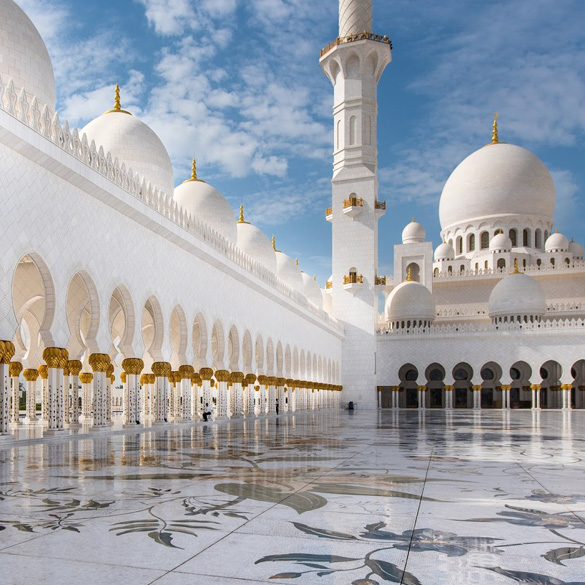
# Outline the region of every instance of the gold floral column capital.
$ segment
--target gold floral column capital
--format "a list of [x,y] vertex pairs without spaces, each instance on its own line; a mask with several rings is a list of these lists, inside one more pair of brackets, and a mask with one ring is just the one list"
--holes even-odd
[[128,383],[127,382],[127,373],[124,371],[122,371],[120,377],[121,375],[121,382],[124,384]]
[[88,361],[94,372],[100,372],[106,373],[109,365],[110,365],[110,358],[108,354],[103,354],[97,353],[95,354],[91,354]]
[[138,358],[125,358],[122,363],[122,367],[125,373],[131,375],[140,375],[144,367],[144,363],[142,359]]
[[148,380],[148,374],[145,373],[140,376],[140,385],[144,386],[145,385],[149,383]]
[[155,383],[156,376],[152,373],[148,373],[150,374],[146,374],[147,379],[146,383],[151,385]]
[[34,369],[25,369],[23,373],[23,375],[26,381],[30,382],[34,382],[38,379],[39,375],[39,374],[38,370]]
[[80,373],[82,369],[82,365],[81,361],[77,360],[72,360],[68,362],[68,367],[70,374],[74,376],[78,376]]
[[213,376],[213,369],[211,368],[204,367],[199,370],[199,376],[200,374],[202,380],[211,380]]
[[191,376],[191,384],[194,384],[200,386],[202,383],[202,379],[199,373],[193,373]]
[[261,385],[266,385],[269,383],[269,379],[268,377],[264,375],[260,375],[259,377],[258,375],[258,383]]
[[9,367],[9,375],[12,377],[19,377],[21,372],[23,371],[23,367],[21,363],[19,362],[10,362]]
[[52,368],[56,369],[58,368],[62,368],[63,352],[64,350],[62,348],[50,347],[43,350],[43,359],[46,363],[48,368]]
[[152,366],[152,370],[153,374],[157,377],[169,377],[172,372],[172,368],[170,363],[166,362],[155,362]]
[[277,378],[277,386],[279,387],[283,387],[286,385],[286,381],[288,381],[284,378]]
[[47,365],[44,364],[38,367],[39,374],[41,378],[42,379],[48,379],[48,369]]
[[226,370],[217,370],[215,373],[215,377],[218,382],[229,382],[230,378],[230,372]]
[[0,341],[0,364],[10,364],[11,360],[15,353],[15,348],[14,344],[10,341]]
[[244,382],[245,378],[245,377],[244,373],[240,372],[233,372],[230,377],[230,381],[233,383],[238,383],[242,384]]
[[80,382],[83,384],[88,384],[92,382],[93,378],[93,374],[85,372],[86,373],[81,373],[79,376]]
[[182,375],[182,379],[191,379],[195,372],[193,366],[187,365],[182,365],[183,366],[180,366],[178,372]]
[[247,374],[244,379],[244,383],[247,385],[254,385],[256,381],[256,375],[252,374]]
[[67,370],[68,373],[68,367],[69,355],[67,350],[65,349],[61,349],[60,363],[59,367],[64,370]]

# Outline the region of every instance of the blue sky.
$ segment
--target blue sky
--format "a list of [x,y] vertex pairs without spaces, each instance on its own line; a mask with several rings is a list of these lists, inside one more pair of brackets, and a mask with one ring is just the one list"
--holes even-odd
[[[330,202],[332,123],[332,88],[318,66],[319,50],[337,36],[337,0],[101,0],[95,4],[80,0],[17,0],[39,29],[49,48],[56,75],[60,118],[80,127],[112,106],[114,83],[120,82],[123,105],[157,131],[172,157],[177,185],[188,176],[192,156],[197,157],[199,176],[224,193],[236,211],[243,201],[247,218],[276,239],[279,249],[300,260],[301,269],[317,276],[322,287],[330,272],[331,228],[323,213]],[[505,0],[497,1],[451,0],[374,0],[374,32],[389,35],[394,44],[393,59],[379,85],[379,134],[380,199],[388,201],[388,214],[380,221],[379,274],[391,273],[394,244],[399,242],[402,229],[413,216],[424,225],[435,246],[439,243],[438,202],[445,180],[463,158],[490,140],[492,112],[500,112],[500,139],[526,147],[540,157],[551,170],[557,190],[556,228],[583,244],[585,177],[585,5],[582,0]]]

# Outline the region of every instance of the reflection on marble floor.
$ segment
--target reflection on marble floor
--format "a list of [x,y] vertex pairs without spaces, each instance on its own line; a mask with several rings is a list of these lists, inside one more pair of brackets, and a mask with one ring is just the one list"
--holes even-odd
[[345,412],[327,411],[269,418],[116,433],[0,444],[0,562],[3,584],[105,582],[111,579],[129,584],[274,583],[379,585],[393,583],[430,585],[463,583],[484,584],[585,585],[585,412],[573,412]]

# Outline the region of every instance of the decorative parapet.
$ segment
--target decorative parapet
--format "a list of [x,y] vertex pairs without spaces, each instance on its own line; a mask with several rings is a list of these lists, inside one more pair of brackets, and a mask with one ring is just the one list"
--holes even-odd
[[353,34],[343,37],[339,37],[321,50],[320,55],[322,57],[331,51],[335,47],[340,45],[358,41],[369,40],[387,44],[388,44],[392,50],[392,43],[387,35],[382,36],[364,31],[365,32]]
[[343,278],[343,284],[345,285],[358,284],[363,284],[363,275],[358,275],[354,273],[350,273],[349,275],[344,275]]
[[359,198],[356,196],[351,196],[351,197],[343,202],[343,208],[346,209],[350,207],[362,207],[363,205],[363,198]]
[[[461,271],[456,269],[457,259],[449,261],[453,263],[453,269],[451,273],[443,267],[440,271],[433,273],[433,278],[443,280],[457,279],[482,276],[491,277],[501,275],[506,275],[510,273],[510,267],[503,268],[487,269],[466,269]],[[539,266],[535,264],[531,264],[521,268],[522,272],[529,274],[565,273],[580,272],[585,271],[585,260],[574,260],[569,264],[563,263],[559,263],[555,265],[548,264]]]
[[18,93],[11,79],[6,85],[0,75],[0,109],[16,119],[76,159],[106,178],[141,202],[213,249],[217,252],[266,284],[319,318],[338,331],[343,332],[343,326],[307,300],[305,296],[290,287],[270,271],[226,239],[208,225],[186,211],[176,203],[171,194],[165,193],[155,187],[143,177],[105,151],[102,146],[98,147],[93,140],[89,143],[85,134],[80,136],[78,128],[71,130],[67,121],[61,124],[58,114],[51,111],[46,105],[42,106],[36,97],[29,97],[23,88]]

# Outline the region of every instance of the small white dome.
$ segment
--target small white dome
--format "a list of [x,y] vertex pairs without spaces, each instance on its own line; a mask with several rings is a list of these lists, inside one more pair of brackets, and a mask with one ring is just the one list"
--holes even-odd
[[267,236],[257,227],[243,220],[243,205],[241,208],[240,220],[237,224],[237,244],[240,249],[265,267],[273,273],[276,273],[276,257],[271,243]]
[[103,147],[105,155],[110,151],[113,161],[116,157],[120,164],[125,163],[126,169],[130,169],[144,178],[160,190],[169,195],[173,193],[174,183],[173,169],[169,155],[162,142],[152,129],[143,122],[125,111],[115,109],[98,117],[85,126],[81,132],[86,134],[88,141],[94,140],[97,148]]
[[404,229],[402,233],[402,243],[405,244],[420,243],[424,242],[426,238],[426,234],[425,230],[421,224],[417,222],[413,219]]
[[531,277],[522,273],[512,273],[504,278],[495,286],[490,295],[488,304],[490,317],[495,318],[507,316],[526,316],[541,317],[546,313],[547,307],[545,295],[539,283]]
[[321,290],[319,286],[315,280],[307,274],[301,271],[301,276],[303,280],[303,291],[308,300],[320,309],[323,307],[323,302]]
[[499,143],[488,145],[467,157],[453,172],[446,183],[441,196],[439,209],[440,221],[443,230],[460,226],[465,227],[468,223],[485,219],[493,220],[497,218],[507,222],[516,215],[522,222],[530,218],[552,222],[552,218],[555,206],[555,190],[551,175],[540,159],[526,149],[510,144]]
[[11,78],[18,93],[23,87],[29,97],[29,105],[33,96],[51,110],[55,112],[56,102],[56,94],[54,74],[51,60],[44,42],[37,29],[22,9],[13,0],[0,0],[0,36],[1,42],[0,65],[0,75],[6,86]]
[[576,259],[583,259],[584,255],[585,255],[585,251],[582,245],[572,240],[569,244],[569,252],[573,253],[573,257]]
[[549,236],[545,243],[545,252],[565,252],[569,250],[569,243],[567,238],[563,235],[557,232]]
[[300,270],[293,260],[285,254],[280,251],[276,251],[275,253],[277,265],[277,276],[281,279],[294,290],[304,295],[304,285]]
[[[208,184],[198,179],[191,179],[178,186],[174,191],[174,200],[187,212],[207,224],[230,242],[236,244],[238,240],[238,232],[232,208],[226,199],[214,188]],[[261,246],[257,246],[256,251],[261,250]]]
[[321,289],[323,309],[328,315],[333,316],[333,300],[330,291],[325,289]]
[[435,318],[435,304],[431,292],[423,285],[414,281],[405,281],[394,288],[387,298],[385,306],[386,319],[390,322],[395,322],[407,320],[416,321],[423,320],[432,322]]
[[453,246],[446,242],[444,242],[438,246],[435,251],[434,257],[436,261],[449,260],[453,260],[455,256],[455,252]]
[[491,239],[489,248],[491,252],[509,252],[512,248],[512,242],[510,238],[506,235],[502,233],[497,234]]

